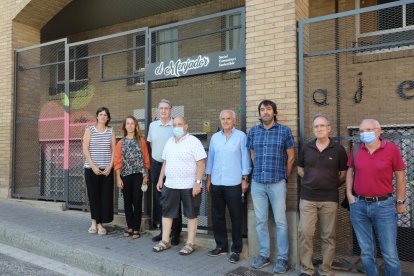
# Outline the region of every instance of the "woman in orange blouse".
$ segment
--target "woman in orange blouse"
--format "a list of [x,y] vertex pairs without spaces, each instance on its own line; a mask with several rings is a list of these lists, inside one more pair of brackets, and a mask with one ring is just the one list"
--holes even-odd
[[114,165],[117,176],[117,185],[122,191],[124,199],[124,209],[128,230],[124,232],[124,237],[131,236],[134,240],[140,237],[140,231],[142,212],[142,198],[143,192],[148,184],[148,172],[150,165],[149,155],[146,141],[139,127],[138,122],[134,116],[129,116],[124,119],[122,128],[123,138],[117,143],[115,151]]

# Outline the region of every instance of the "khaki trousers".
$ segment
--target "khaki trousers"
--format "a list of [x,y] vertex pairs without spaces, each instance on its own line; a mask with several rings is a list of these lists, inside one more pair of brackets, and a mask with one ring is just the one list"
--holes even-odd
[[315,274],[312,260],[313,258],[313,240],[317,221],[319,215],[320,225],[320,229],[322,244],[322,256],[323,258],[322,263],[319,268],[319,275],[334,275],[331,268],[332,263],[335,256],[335,252],[337,217],[337,213],[338,203],[327,201],[323,202],[311,201],[301,199],[299,205],[300,211],[299,234],[299,244],[301,268],[301,272],[311,275]]

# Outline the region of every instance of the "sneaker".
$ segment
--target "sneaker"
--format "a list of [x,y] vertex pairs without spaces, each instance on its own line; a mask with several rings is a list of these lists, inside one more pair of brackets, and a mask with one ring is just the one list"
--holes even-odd
[[251,267],[257,269],[263,268],[264,267],[270,264],[270,258],[259,255],[259,256],[254,259],[251,264]]
[[220,248],[216,248],[208,252],[208,256],[215,257],[228,254],[228,250]]
[[231,263],[235,263],[239,262],[240,258],[240,254],[238,253],[233,252],[230,256],[229,258],[229,262]]
[[273,273],[281,274],[286,273],[286,272],[288,269],[288,261],[283,259],[278,259],[273,269]]
[[154,242],[158,242],[162,240],[162,233],[161,233],[158,235],[153,237],[152,240]]

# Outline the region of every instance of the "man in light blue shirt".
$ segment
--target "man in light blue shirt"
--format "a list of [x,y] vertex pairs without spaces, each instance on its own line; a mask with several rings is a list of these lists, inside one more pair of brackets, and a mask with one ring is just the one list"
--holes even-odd
[[213,230],[216,243],[216,248],[210,251],[208,255],[213,257],[227,254],[229,249],[225,217],[225,209],[227,204],[232,224],[232,241],[231,254],[229,258],[229,262],[236,263],[240,260],[240,254],[242,250],[242,193],[246,192],[248,186],[247,177],[251,171],[250,156],[245,133],[234,128],[235,124],[236,116],[235,112],[231,110],[223,110],[220,114],[220,118],[222,130],[214,134],[211,139],[210,143],[206,168],[207,179],[206,186],[208,192],[211,192],[212,204],[212,212]]

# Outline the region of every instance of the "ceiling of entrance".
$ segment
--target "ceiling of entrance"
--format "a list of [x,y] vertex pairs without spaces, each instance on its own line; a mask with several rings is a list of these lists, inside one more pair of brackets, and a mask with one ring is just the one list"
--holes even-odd
[[184,8],[211,1],[212,0],[74,0],[52,18],[42,29],[42,40],[43,42],[65,37],[71,34],[81,32],[115,24],[125,22],[139,18],[151,16],[170,11]]

